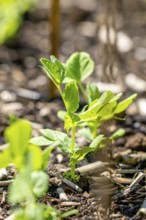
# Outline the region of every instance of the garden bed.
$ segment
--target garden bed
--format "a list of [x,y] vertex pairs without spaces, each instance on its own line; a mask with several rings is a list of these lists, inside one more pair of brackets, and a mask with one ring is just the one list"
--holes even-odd
[[[61,176],[64,171],[68,168],[69,158],[57,149],[53,150],[47,172],[49,176],[50,187],[46,195],[39,200],[39,202],[55,207],[63,212],[75,209],[79,210],[77,214],[66,218],[69,219],[80,219],[84,220],[89,219],[119,219],[126,220],[131,219],[136,220],[145,219],[146,207],[142,207],[146,195],[145,182],[146,146],[146,120],[134,106],[126,113],[124,121],[120,121],[111,124],[108,128],[110,130],[120,127],[126,129],[126,135],[105,148],[95,155],[90,155],[83,162],[78,165],[77,171],[81,176],[79,182],[73,184],[66,182],[66,178]],[[10,42],[6,45],[0,47],[0,141],[0,150],[5,149],[4,131],[14,116],[9,117],[9,113],[30,121],[33,128],[33,136],[39,135],[39,130],[43,128],[49,128],[64,131],[63,124],[56,116],[58,110],[64,108],[61,100],[59,96],[54,99],[50,99],[48,92],[48,80],[39,66],[39,58],[44,57],[48,58],[48,41],[49,37],[47,20],[48,12],[46,8],[46,1],[43,1],[36,11],[27,14],[21,29],[15,39],[14,44]],[[99,66],[100,63],[100,47],[94,33],[88,37],[83,28],[89,21],[96,26],[95,18],[97,11],[94,7],[88,8],[74,6],[74,12],[69,5],[67,11],[63,5],[62,13],[64,18],[61,25],[61,43],[60,54],[63,61],[74,51],[78,50],[89,52]],[[15,169],[11,168],[0,179],[0,219],[4,219],[11,215],[11,211],[17,207],[10,207],[7,201],[8,193],[8,185],[13,180],[15,173]],[[144,71],[144,60],[137,60],[134,56],[133,52],[129,52],[123,69],[127,74],[135,67],[134,71],[138,75],[138,70]],[[146,42],[143,38],[145,25],[141,24],[138,38],[142,40],[142,45],[145,46]],[[135,90],[127,89],[125,95],[126,97]],[[135,48],[140,47],[139,42],[135,37]],[[142,91],[137,98],[145,98],[144,94]],[[90,81],[95,81],[97,77],[96,72]],[[62,195],[59,190],[64,190],[65,194],[65,199]],[[74,184],[78,184],[79,190],[74,189]],[[84,172],[80,167],[90,169]],[[76,30],[76,36],[72,33]],[[88,168],[89,164],[93,166]],[[97,56],[97,49],[99,52]]]

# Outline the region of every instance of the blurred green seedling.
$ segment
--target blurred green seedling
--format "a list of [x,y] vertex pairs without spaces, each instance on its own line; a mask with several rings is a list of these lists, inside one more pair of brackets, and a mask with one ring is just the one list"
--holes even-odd
[[76,213],[76,210],[72,210],[72,212],[66,213],[61,214],[61,212],[50,206],[38,203],[37,199],[45,195],[48,190],[49,186],[49,178],[45,171],[48,163],[51,151],[54,147],[54,143],[48,147],[44,150],[42,150],[37,146],[29,143],[31,136],[32,129],[30,124],[28,121],[22,120],[17,119],[17,121],[12,123],[12,125],[8,127],[5,131],[5,137],[8,143],[8,148],[4,150],[4,151],[0,153],[0,168],[8,167],[9,165],[13,165],[17,169],[17,173],[15,178],[13,182],[9,187],[9,195],[8,200],[11,205],[19,204],[19,208],[14,214],[14,219],[17,220],[41,220],[39,219],[45,220],[49,219],[56,220],[63,219],[63,215],[71,215]]
[[1,0],[0,3],[0,41],[0,45],[4,43],[9,39],[15,35],[18,29],[22,22],[23,18],[23,14],[31,9],[35,6],[37,0],[22,0],[24,1],[18,0]]

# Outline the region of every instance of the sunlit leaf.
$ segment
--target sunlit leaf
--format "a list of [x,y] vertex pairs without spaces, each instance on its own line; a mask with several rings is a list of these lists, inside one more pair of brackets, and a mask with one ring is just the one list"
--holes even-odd
[[41,58],[40,61],[42,64],[45,71],[48,76],[54,83],[57,87],[59,87],[63,80],[65,76],[65,70],[62,64],[54,57],[52,58],[53,62],[45,58]]
[[30,140],[29,143],[40,146],[48,146],[52,144],[53,142],[53,140],[50,140],[43,136],[37,136],[39,137],[35,137]]
[[78,88],[75,82],[76,81],[72,81],[72,82],[66,84],[65,88],[64,89],[63,93],[65,104],[66,107],[68,112],[72,112],[73,113],[78,109],[79,105],[79,93]]
[[122,112],[127,109],[128,106],[133,102],[137,95],[138,94],[134,94],[131,96],[119,103],[115,111],[115,114],[118,114]]
[[30,140],[32,129],[30,123],[24,120],[20,120],[15,123],[14,123],[9,127],[5,130],[5,136],[7,140],[9,143],[10,148],[10,152],[13,158],[14,157],[20,156],[23,155],[26,151],[27,153],[29,138]]
[[82,81],[86,78],[93,72],[94,68],[94,63],[89,54],[88,54],[84,52],[74,52],[67,61],[66,64],[67,77],[68,77],[77,81],[77,82],[81,82]]
[[126,132],[125,129],[121,128],[119,129],[112,134],[111,138],[114,140],[120,139],[119,138],[124,136]]

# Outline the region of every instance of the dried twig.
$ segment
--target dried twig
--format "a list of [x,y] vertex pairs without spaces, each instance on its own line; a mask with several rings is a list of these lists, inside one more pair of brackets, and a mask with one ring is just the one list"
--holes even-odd
[[84,191],[78,186],[72,182],[66,179],[67,178],[62,178],[62,183],[66,184],[68,186],[75,191],[79,192],[80,193]]
[[78,206],[82,204],[79,202],[71,202],[73,201],[69,202],[71,201],[65,201],[67,202],[63,202],[59,205],[62,206]]
[[118,169],[117,168],[116,173],[121,174],[132,174],[142,172],[146,173],[146,170],[138,169]]
[[99,172],[101,172],[106,169],[106,167],[108,164],[109,163],[98,161],[97,162],[91,163],[87,165],[77,168],[76,167],[76,172],[78,172],[82,175],[86,175],[93,174]]
[[131,184],[133,180],[129,178],[115,177],[113,177],[112,180],[118,184]]
[[4,186],[8,186],[9,184],[13,182],[13,180],[7,180],[3,181],[0,181],[0,187]]
[[140,172],[136,178],[134,179],[130,185],[131,186],[127,186],[129,187],[125,189],[124,194],[125,195],[130,194],[128,193],[132,192],[135,187],[145,176],[145,174],[141,172]]

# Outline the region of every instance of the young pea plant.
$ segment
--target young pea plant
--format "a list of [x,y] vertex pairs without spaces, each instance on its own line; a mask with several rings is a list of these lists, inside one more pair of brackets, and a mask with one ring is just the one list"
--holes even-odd
[[45,220],[49,219],[58,220],[63,219],[63,215],[65,216],[68,214],[75,214],[74,210],[72,210],[72,213],[67,213],[61,214],[59,211],[52,207],[47,205],[38,203],[37,199],[43,196],[47,192],[49,183],[48,175],[44,172],[48,163],[48,159],[52,150],[54,146],[50,146],[43,151],[39,147],[35,145],[29,144],[32,129],[30,123],[24,120],[19,120],[14,123],[6,129],[5,133],[5,137],[9,145],[7,149],[0,153],[0,168],[8,167],[9,165],[13,164],[17,170],[17,175],[13,182],[9,188],[9,195],[8,200],[11,205],[19,204],[18,209],[14,214],[14,220]]
[[[136,95],[130,97],[119,103],[118,104],[118,100],[122,94],[114,95],[111,91],[107,91],[102,94],[100,94],[97,87],[93,84],[87,86],[87,92],[84,88],[82,81],[88,77],[93,71],[94,67],[94,63],[91,58],[88,54],[83,52],[79,53],[77,52],[72,55],[64,66],[58,59],[53,56],[50,57],[50,60],[42,58],[40,60],[45,71],[47,75],[53,82],[56,86],[61,96],[65,106],[66,111],[64,112],[62,116],[64,119],[64,127],[68,134],[69,130],[71,133],[71,137],[65,133],[49,129],[41,129],[42,136],[31,139],[30,143],[36,144],[42,146],[48,146],[53,144],[58,146],[64,153],[68,154],[70,158],[71,178],[74,179],[75,177],[75,168],[77,163],[85,158],[86,154],[90,152],[96,151],[106,146],[115,136],[114,134],[110,137],[106,137],[102,134],[97,134],[97,130],[103,122],[110,119],[114,117],[118,114],[124,111],[131,103],[135,99]],[[91,130],[93,134],[90,134],[90,142],[89,146],[85,146],[80,149],[76,141],[77,128],[83,128]],[[84,106],[81,112],[78,112],[80,99],[79,94],[79,88],[84,96],[88,104]],[[120,134],[116,133],[116,137]]]

